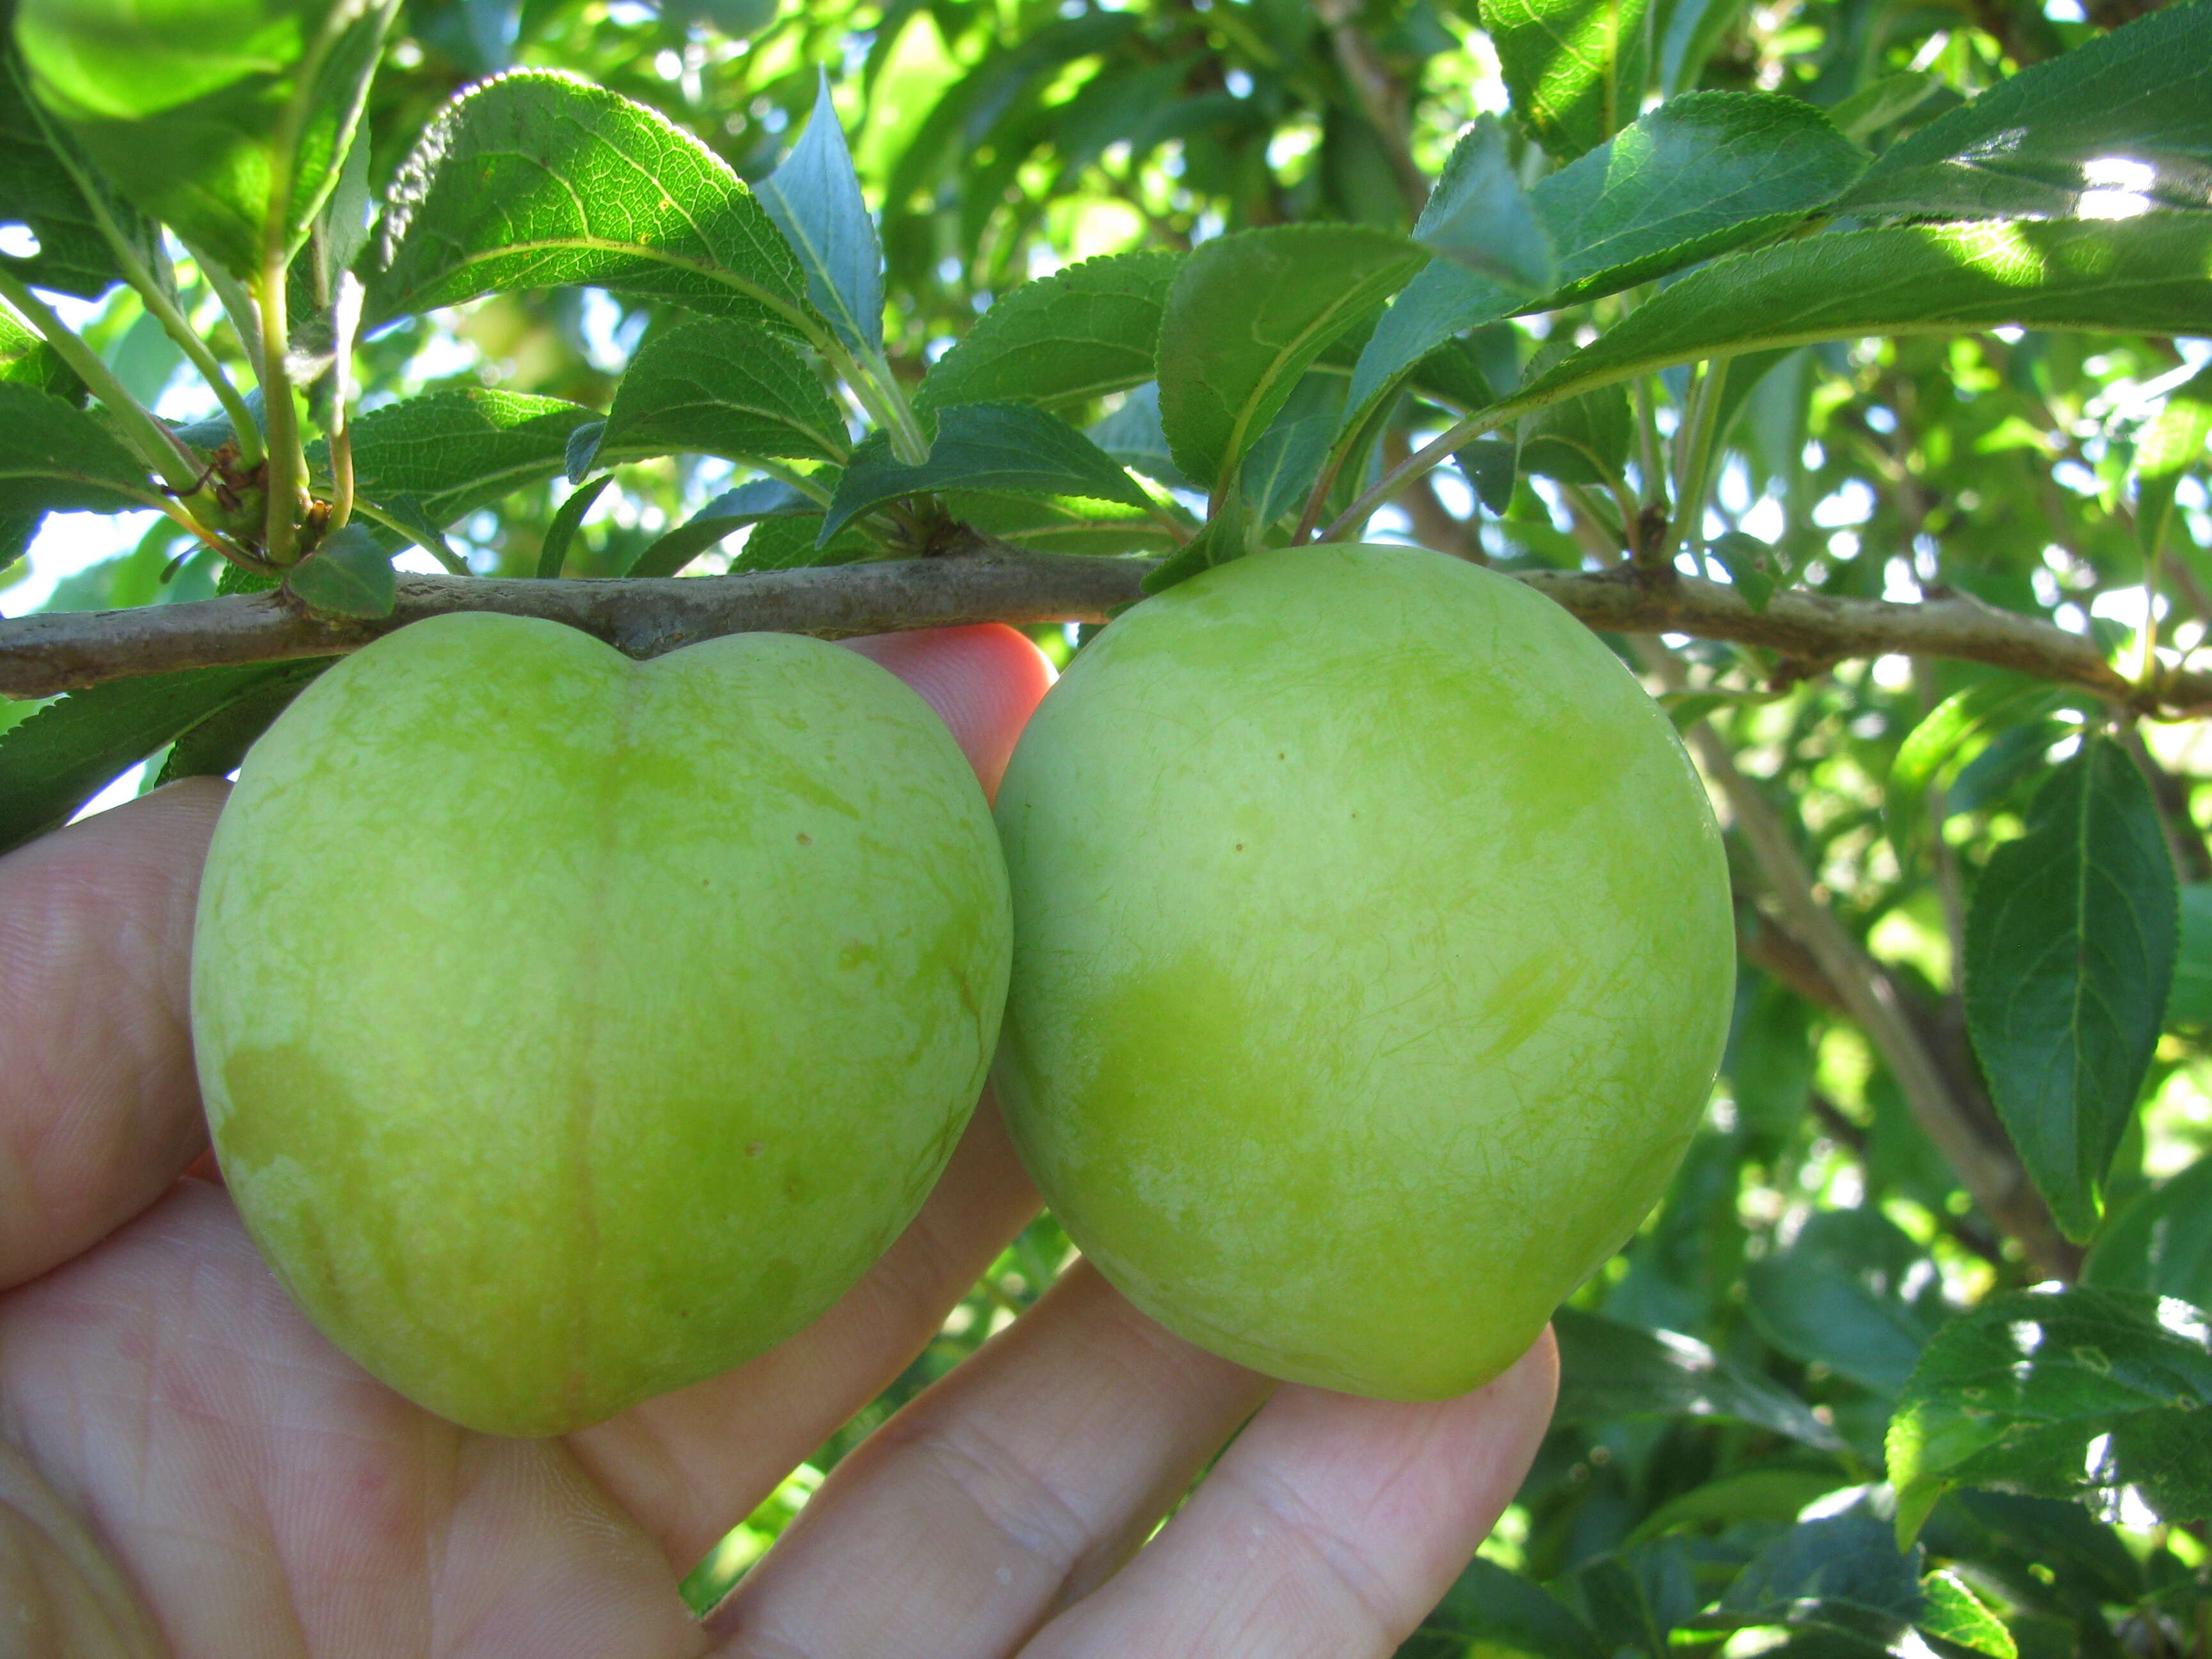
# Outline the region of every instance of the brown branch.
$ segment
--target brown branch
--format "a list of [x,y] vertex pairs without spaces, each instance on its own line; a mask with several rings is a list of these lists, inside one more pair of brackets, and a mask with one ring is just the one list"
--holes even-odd
[[[403,576],[393,616],[374,623],[319,618],[278,594],[264,593],[97,613],[42,613],[0,622],[0,696],[35,698],[131,676],[349,651],[408,622],[453,611],[486,610],[560,620],[641,657],[722,634],[766,629],[831,637],[998,620],[1018,624],[1100,620],[1137,599],[1152,561],[1026,553],[987,538],[969,536],[957,552],[913,560],[720,577],[560,580]],[[1771,647],[1802,666],[1892,653],[1978,661],[2081,687],[2100,699],[2150,708],[2085,638],[1959,594],[1917,603],[1850,599],[1797,592],[1778,594],[1764,611],[1753,611],[1729,586],[1686,575],[1657,590],[1623,571],[1596,574],[1521,573],[1520,578],[1600,632],[1680,634]],[[2161,680],[2155,705],[2178,714],[2212,708],[2212,672],[2171,672]]]

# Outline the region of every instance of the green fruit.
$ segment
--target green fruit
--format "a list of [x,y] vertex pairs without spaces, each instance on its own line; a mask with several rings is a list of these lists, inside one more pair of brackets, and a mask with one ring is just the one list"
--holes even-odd
[[859,1277],[921,1206],[970,1113],[996,1036],[1010,948],[1004,871],[981,792],[951,736],[920,698],[860,655],[798,636],[738,635],[636,665],[581,634],[544,622],[471,613],[410,625],[335,667],[306,690],[250,753],[212,845],[197,921],[191,1007],[199,1074],[220,1164],[248,1227],[296,1299],[334,1342],[404,1395],[465,1426],[518,1436],[566,1431],[734,1365],[804,1327]]
[[996,1079],[1018,1148],[1070,1235],[1141,1310],[1215,1352],[1280,1376],[1386,1398],[1443,1398],[1485,1382],[1528,1346],[1562,1297],[1621,1245],[1667,1183],[1705,1107],[1729,1018],[1734,945],[1723,853],[1704,791],[1666,718],[1605,647],[1560,610],[1511,579],[1413,549],[1327,546],[1263,554],[1207,572],[1118,619],[1049,692],[1017,748],[997,803],[1015,903],[1015,963]]

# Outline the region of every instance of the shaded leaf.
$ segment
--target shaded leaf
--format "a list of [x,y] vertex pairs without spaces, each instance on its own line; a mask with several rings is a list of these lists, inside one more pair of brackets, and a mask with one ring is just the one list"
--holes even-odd
[[295,665],[255,664],[112,681],[58,698],[0,733],[0,851],[8,850],[64,823],[123,772],[271,678],[294,672]]
[[1871,82],[1828,111],[1830,122],[1848,138],[1862,144],[1873,134],[1923,105],[1943,88],[1942,78],[1933,74],[1906,70]]
[[2117,216],[2154,205],[2203,208],[2212,204],[2212,5],[2173,5],[2018,72],[1891,146],[1839,205],[1846,212],[1964,218]]
[[803,277],[790,249],[748,189],[718,156],[654,111],[562,74],[518,70],[466,91],[438,114],[393,182],[381,233],[381,271],[368,282],[364,326],[497,291],[585,283],[675,301],[697,311],[798,325],[806,313]]
[[1598,1634],[1601,1650],[1611,1656],[1641,1653],[1647,1659],[1668,1659],[1672,1633],[1684,1626],[1696,1612],[1701,1601],[1686,1554],[1678,1543],[1666,1541],[1601,1557],[1580,1568],[1571,1581],[1587,1620]]
[[1518,475],[1518,444],[1511,439],[1492,438],[1475,441],[1455,452],[1453,459],[1481,504],[1493,514],[1503,514],[1511,501]]
[[799,260],[808,298],[846,347],[865,360],[882,353],[884,297],[881,250],[830,94],[826,71],[817,70],[817,97],[805,131],[780,167],[759,187],[759,201]]
[[2176,968],[2165,1012],[2165,1022],[2169,1027],[2199,1030],[2212,1027],[2212,883],[2186,884],[2179,890],[2180,925]]
[[1515,114],[1530,135],[1560,160],[1571,159],[1598,145],[1636,116],[1649,74],[1645,0],[1481,0],[1480,20],[1496,48]]
[[[2198,1308],[2212,1303],[2212,1158],[2202,1158],[2152,1190],[2144,1192],[2109,1216],[2084,1266],[2081,1282],[2100,1288],[2145,1292],[2177,1297]],[[2212,892],[2212,889],[2197,888],[2191,892]]]
[[586,514],[611,482],[614,476],[609,472],[573,489],[552,517],[541,544],[536,574],[540,580],[559,578],[570,547]]
[[1115,412],[1094,424],[1086,434],[1103,451],[1124,465],[1175,489],[1197,489],[1174,465],[1159,410],[1158,382],[1147,380],[1132,388]]
[[1967,765],[1986,750],[1996,734],[2039,720],[2066,700],[2068,693],[2027,676],[1999,672],[1949,696],[1915,725],[1898,750],[1884,793],[1885,830],[1901,861],[1910,859],[1920,834],[1931,788],[1948,791]]
[[97,297],[122,277],[116,256],[100,230],[94,204],[86,196],[87,186],[101,192],[99,208],[107,212],[112,224],[142,252],[149,270],[160,269],[158,231],[131,207],[103,189],[78,155],[79,172],[73,173],[59,152],[67,137],[49,130],[31,101],[11,40],[0,36],[0,222],[23,222],[36,238],[40,251],[32,256],[0,255],[0,265],[33,286],[87,298]]
[[2157,1038],[2175,960],[2179,927],[2176,878],[2149,786],[2118,742],[2100,735],[2052,774],[2028,810],[2027,834],[1996,850],[1972,894],[1965,927],[1965,1004],[1969,1030],[1995,1105],[2054,1218],[2069,1237],[2085,1241],[2096,1229],[2106,1169],[2130,1121]]
[[1397,1659],[1462,1659],[1471,1644],[1481,1643],[1544,1659],[1608,1659],[1595,1634],[1578,1614],[1539,1586],[1480,1556],[1468,1565],[1413,1637],[1399,1648]]
[[[378,504],[404,495],[416,498],[428,523],[442,529],[472,510],[526,485],[548,480],[562,471],[569,440],[578,428],[598,418],[590,408],[555,398],[470,386],[405,400],[361,415],[351,427],[356,488],[362,497]],[[309,447],[310,465],[319,477],[327,474],[327,447],[319,443]]]
[[1720,1417],[1752,1424],[1822,1450],[1840,1449],[1842,1440],[1797,1399],[1720,1357],[1702,1343],[1673,1332],[1653,1332],[1571,1308],[1561,1308],[1553,1319],[1561,1356],[1561,1384],[1555,1422],[1598,1422],[1642,1416]]
[[1304,225],[1230,234],[1205,243],[1189,258],[1171,289],[1158,349],[1161,411],[1176,463],[1184,474],[1212,489],[1218,506],[1236,462],[1273,419],[1306,368],[1327,345],[1407,281],[1427,258],[1419,246],[1391,233],[1345,225]]
[[1708,544],[1705,550],[1726,569],[1731,584],[1754,611],[1764,611],[1779,582],[1786,580],[1787,574],[1781,567],[1776,548],[1741,531],[1729,531]]
[[1088,259],[1018,287],[996,300],[969,331],[933,366],[915,396],[915,407],[923,410],[974,402],[1023,402],[1051,407],[1088,401],[1154,379],[1155,354],[1169,291],[1186,257],[1172,252],[1145,252]]
[[2099,1498],[2135,1485],[2153,1509],[2169,1519],[2197,1518],[2212,1508],[2212,1358],[2203,1316],[2185,1304],[2142,1294],[2078,1287],[2000,1294],[1950,1322],[1932,1341],[1901,1396],[1888,1431],[1886,1454],[1898,1494],[1899,1536],[1915,1534],[1943,1491],[1954,1485],[1987,1485],[2044,1497]]
[[1626,462],[1634,435],[1633,415],[1625,389],[1610,387],[1547,406],[1522,423],[1518,459],[1522,471],[1567,483],[1603,485],[1619,477]]
[[849,527],[821,540],[821,515],[810,514],[794,517],[765,519],[754,525],[745,543],[729,567],[731,573],[837,565],[882,556],[879,549],[857,529]]
[[2178,485],[2185,469],[2203,459],[2212,433],[2212,368],[2206,368],[2168,394],[2160,410],[2138,437],[2134,461],[2137,481],[2136,525],[2138,543],[2147,556],[2155,554],[2170,534]]
[[1797,1523],[1755,1557],[1730,1584],[1714,1609],[1696,1620],[1700,1627],[1724,1629],[1776,1625],[1826,1638],[1828,1641],[1871,1656],[1883,1653],[1921,1617],[1926,1603],[1919,1582],[1919,1549],[1901,1550],[1890,1528],[1863,1507]]
[[1269,427],[1253,445],[1242,468],[1241,483],[1255,531],[1263,530],[1299,506],[1318,476],[1334,435],[1346,392],[1346,381],[1338,374],[1310,372],[1297,386]]
[[0,381],[0,516],[64,509],[112,513],[161,501],[143,466],[95,419],[58,398],[21,383]]
[[1550,234],[1521,184],[1503,124],[1494,115],[1480,116],[1455,143],[1413,231],[1414,240],[1460,265],[1528,295],[1548,292],[1557,283],[1558,267]]
[[1095,556],[1172,553],[1181,544],[1154,514],[1122,505],[1084,499],[984,491],[956,490],[941,497],[950,514],[976,530],[1033,550]]
[[1840,1473],[1790,1468],[1747,1469],[1717,1478],[1665,1502],[1639,1522],[1629,1539],[1634,1544],[1687,1527],[1708,1523],[1731,1525],[1746,1522],[1791,1522],[1809,1504],[1846,1483]]
[[820,517],[819,503],[786,481],[773,477],[752,480],[706,503],[688,522],[672,530],[643,550],[625,574],[631,577],[672,576],[695,558],[741,529],[771,518]]
[[17,319],[16,314],[0,303],[0,384],[19,385],[50,395],[75,407],[82,407],[87,394],[82,381],[52,348],[37,333]]
[[855,452],[827,509],[821,534],[825,543],[857,514],[902,496],[956,489],[1011,489],[1121,501],[1142,507],[1148,500],[1127,473],[1080,433],[1052,416],[1024,404],[960,404],[940,412],[937,435],[926,461],[910,467],[896,461],[886,443],[872,439]]
[[225,776],[237,769],[252,744],[304,688],[338,659],[328,658],[283,665],[174,738],[155,782],[156,786],[192,776]]
[[580,484],[590,471],[607,424],[604,418],[580,422],[571,432],[564,446],[563,459],[563,474],[572,484]]
[[1883,1394],[1901,1389],[1929,1338],[1948,1316],[1939,1275],[1926,1252],[1875,1209],[1822,1211],[1812,1216],[1789,1247],[1751,1263],[1746,1272],[1747,1309],[1759,1332],[1779,1350],[1801,1360],[1819,1362],[1841,1376]]
[[390,615],[396,601],[396,584],[388,553],[363,524],[350,523],[325,537],[314,550],[290,569],[285,579],[285,587],[312,610],[331,615],[373,619]]
[[630,453],[703,453],[736,459],[763,458],[842,461],[848,452],[844,423],[820,380],[795,349],[755,323],[718,317],[688,323],[654,337],[633,359],[618,388],[598,444]]

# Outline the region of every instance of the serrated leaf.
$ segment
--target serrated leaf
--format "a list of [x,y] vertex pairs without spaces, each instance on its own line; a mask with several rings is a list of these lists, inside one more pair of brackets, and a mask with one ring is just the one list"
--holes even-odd
[[1521,406],[1709,356],[1875,334],[1950,333],[2012,324],[2051,329],[2191,333],[2212,313],[2212,214],[2155,213],[2103,223],[2002,221],[1974,225],[1898,227],[1821,235],[1728,256],[1678,279],[1588,347],[1562,362],[1510,401]]
[[283,586],[311,610],[334,616],[372,619],[390,616],[396,600],[396,584],[388,554],[363,524],[350,523],[325,537],[316,549],[288,572]]
[[1831,123],[1850,140],[1862,144],[1872,135],[1921,106],[1944,88],[1941,76],[1929,73],[1908,70],[1890,75],[1869,84],[1827,111]]
[[641,551],[624,574],[634,577],[672,576],[693,559],[743,528],[769,519],[821,516],[818,503],[788,483],[777,477],[752,480],[706,503],[688,522],[668,532]]
[[1605,485],[1619,476],[1627,459],[1634,434],[1633,415],[1625,390],[1610,386],[1544,407],[1522,423],[1518,462],[1522,471],[1577,484]]
[[392,494],[376,505],[384,516],[415,545],[452,569],[462,562],[444,538],[441,526],[434,521],[429,511],[419,498],[410,494]]
[[1505,129],[1497,117],[1480,115],[1455,143],[1413,231],[1413,240],[1465,268],[1528,295],[1547,292],[1557,283],[1558,268],[1550,232],[1540,217],[1514,167]]
[[[2201,1308],[2212,1301],[2212,1158],[2201,1158],[2155,1188],[2142,1194],[2109,1217],[2083,1267],[2082,1282],[2099,1288],[2139,1291],[2173,1297]],[[2212,886],[2185,890],[2185,895],[2212,900]],[[2199,915],[2212,908],[2200,903]]]
[[881,250],[831,99],[826,73],[818,70],[817,97],[805,131],[781,166],[759,186],[759,201],[798,257],[809,300],[846,346],[865,360],[882,353],[884,297]]
[[1947,698],[1912,728],[1899,748],[1884,792],[1885,831],[1901,862],[1909,862],[1916,848],[1932,788],[1948,788],[1965,768],[1985,750],[1997,733],[2039,720],[2066,700],[2066,692],[2026,676],[1998,673]]
[[2002,216],[2112,218],[2155,206],[2203,208],[2212,204],[2212,6],[2197,2],[2160,10],[2011,76],[1892,146],[1838,205],[1844,212],[1984,219]]
[[1599,1650],[1619,1659],[1638,1655],[1643,1659],[1669,1659],[1672,1634],[1694,1615],[1701,1601],[1686,1551],[1676,1541],[1664,1542],[1601,1556],[1580,1566],[1568,1581],[1586,1619],[1597,1633]]
[[1212,489],[1218,507],[1227,477],[1322,350],[1413,276],[1428,256],[1418,245],[1392,233],[1342,225],[1304,225],[1233,233],[1207,241],[1191,255],[1171,288],[1158,352],[1162,416],[1176,463],[1185,475]]
[[20,321],[13,312],[0,303],[0,384],[18,385],[53,396],[74,407],[81,407],[86,398],[85,387],[74,372],[40,336]]
[[93,417],[51,394],[21,383],[0,382],[0,514],[10,515],[54,510],[77,510],[110,513],[161,504],[161,499],[142,465]]
[[[578,428],[598,418],[589,408],[551,398],[471,386],[405,400],[361,415],[351,426],[356,488],[362,498],[380,504],[402,495],[416,498],[428,523],[442,529],[471,511],[519,489],[559,475],[565,464],[568,441]],[[310,466],[318,476],[327,475],[327,447],[319,442],[309,448]]]
[[1012,489],[1054,495],[1074,495],[1144,507],[1148,499],[1127,473],[1082,434],[1050,415],[1024,404],[959,404],[939,413],[937,436],[925,461],[911,467],[897,462],[880,436],[860,446],[845,471],[824,517],[821,537],[825,543],[856,515],[902,496],[957,489]]
[[1496,49],[1515,115],[1528,132],[1555,156],[1567,161],[1600,144],[1638,113],[1649,70],[1645,0],[1481,0],[1480,19]]
[[83,180],[65,164],[59,149],[70,141],[45,123],[31,102],[11,38],[0,37],[0,222],[21,222],[36,238],[40,251],[32,256],[0,255],[0,264],[28,284],[89,299],[102,294],[122,276],[115,255],[101,232],[85,185],[102,192],[99,208],[108,213],[117,229],[141,250],[149,269],[158,269],[159,233],[137,211],[101,188],[81,158],[76,156]]
[[1560,1352],[1561,1384],[1554,1422],[1601,1422],[1644,1416],[1726,1418],[1753,1425],[1820,1449],[1835,1450],[1844,1443],[1799,1400],[1717,1355],[1705,1344],[1676,1333],[1650,1331],[1572,1308],[1561,1308],[1553,1320]]
[[561,574],[568,552],[586,513],[611,483],[613,475],[608,472],[574,489],[552,516],[542,543],[535,575],[540,579],[556,579]]
[[1779,582],[1787,580],[1775,548],[1741,531],[1729,531],[1708,544],[1705,550],[1727,570],[1731,584],[1753,611],[1764,611]]
[[618,387],[599,444],[629,453],[702,453],[734,459],[771,459],[842,461],[848,453],[844,424],[819,378],[794,349],[756,323],[731,319],[707,319],[684,325],[653,339],[635,356]]
[[985,491],[949,491],[941,498],[951,516],[976,530],[1030,550],[1092,556],[1112,556],[1173,552],[1182,544],[1156,516],[1124,505],[1082,499]]
[[1993,1659],[2017,1659],[2018,1648],[2010,1631],[1954,1572],[1941,1571],[1928,1575],[1921,1582],[1923,1604],[1916,1623],[1925,1632]]
[[327,658],[284,665],[254,684],[232,701],[176,737],[154,782],[155,787],[191,776],[224,776],[238,769],[252,744],[304,688],[338,659]]
[[1474,272],[1436,262],[1419,273],[1384,314],[1355,369],[1345,427],[1361,422],[1406,371],[1450,336],[1524,310],[1552,307],[1614,292],[1786,227],[1833,200],[1863,171],[1867,159],[1802,100],[1764,94],[1699,92],[1672,99],[1604,144],[1537,183],[1529,202],[1556,254],[1557,287],[1538,298]]
[[2106,1170],[2131,1117],[2156,1042],[2176,956],[2179,924],[2175,874],[2149,786],[2122,746],[2100,735],[2052,774],[2029,808],[2026,835],[1997,848],[1973,891],[1966,923],[1965,1003],[1969,1032],[1998,1113],[2063,1231],[2085,1241],[2096,1229]]
[[106,9],[54,0],[30,0],[17,9],[16,37],[36,97],[67,126],[73,139],[125,196],[240,277],[260,271],[264,236],[275,226],[289,264],[332,189],[360,117],[397,0],[352,0],[337,6],[282,0],[218,0],[131,13],[127,27]]
[[62,824],[122,773],[271,677],[291,671],[293,665],[255,664],[112,681],[58,698],[0,733],[0,851],[9,850]]
[[674,301],[697,311],[796,325],[807,315],[803,278],[791,250],[742,180],[696,139],[649,108],[563,75],[518,70],[465,92],[437,115],[392,185],[382,230],[381,271],[368,283],[364,327],[493,292],[584,283]]
[[1167,296],[1186,256],[1172,252],[1146,252],[1091,258],[1020,286],[1000,298],[932,368],[915,395],[915,407],[924,411],[969,402],[1021,402],[1052,408],[1090,400],[1153,380],[1155,356]]
[[855,528],[848,527],[822,540],[820,515],[811,514],[799,516],[764,520],[754,526],[743,548],[728,566],[731,573],[840,565],[882,556],[880,550]]
[[1902,1395],[1888,1430],[1885,1452],[1898,1495],[1898,1534],[1912,1536],[1944,1491],[1954,1486],[1990,1486],[2048,1498],[2101,1498],[2135,1486],[2153,1510],[2171,1521],[2212,1514],[2212,1360],[2203,1313],[2170,1297],[2078,1287],[1999,1294],[1949,1322],[1931,1342]]
[[1693,1621],[1701,1629],[1722,1629],[1781,1626],[1872,1659],[1887,1651],[1926,1609],[1919,1579],[1921,1551],[1900,1547],[1887,1525],[1862,1508],[1800,1522],[1768,1545],[1735,1578],[1712,1610]]

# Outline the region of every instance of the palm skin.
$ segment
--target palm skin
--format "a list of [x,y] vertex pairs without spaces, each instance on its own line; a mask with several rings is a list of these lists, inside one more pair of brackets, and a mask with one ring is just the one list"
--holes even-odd
[[[914,1356],[1037,1204],[987,1097],[933,1199],[888,1255],[815,1326],[749,1365],[561,1440],[511,1441],[462,1431],[394,1395],[321,1339],[270,1276],[206,1166],[185,1009],[192,900],[223,786],[199,781],[169,787],[0,859],[0,1656],[471,1656],[863,1659],[863,1656],[1386,1655],[1419,1620],[1510,1498],[1548,1419],[1556,1372],[1548,1340],[1498,1381],[1464,1399],[1410,1407],[1271,1383],[1164,1333],[1079,1265],[1012,1328],[847,1457],[776,1549],[709,1621],[693,1620],[675,1586],[712,1544]],[[1048,674],[1021,636],[993,627],[864,643],[943,714],[990,787]],[[1137,1549],[1241,1423],[1245,1430],[1150,1547]]]

